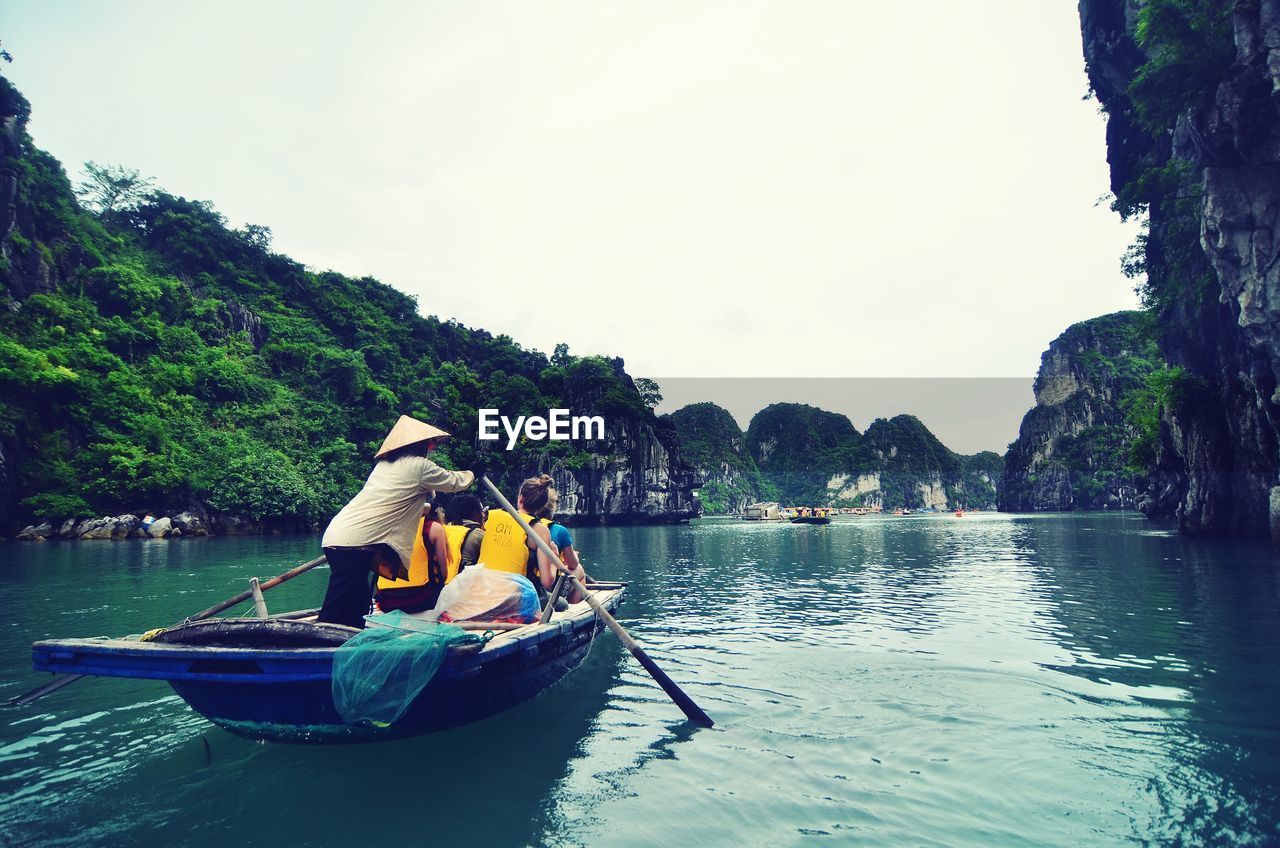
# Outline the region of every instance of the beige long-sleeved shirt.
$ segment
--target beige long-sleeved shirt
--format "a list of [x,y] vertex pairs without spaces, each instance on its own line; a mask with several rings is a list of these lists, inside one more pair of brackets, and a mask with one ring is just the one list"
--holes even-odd
[[429,492],[453,492],[467,488],[475,481],[472,471],[447,471],[424,456],[403,456],[393,461],[378,461],[363,488],[331,521],[322,538],[322,547],[358,547],[385,543],[396,552],[405,568],[410,562],[414,539],[424,500]]

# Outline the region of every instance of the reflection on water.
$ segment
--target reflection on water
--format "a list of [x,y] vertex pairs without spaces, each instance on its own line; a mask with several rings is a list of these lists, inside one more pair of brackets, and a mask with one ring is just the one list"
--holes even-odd
[[[1266,844],[1280,841],[1280,585],[1270,547],[1184,539],[1131,515],[977,516],[841,519],[826,527],[705,521],[686,527],[584,529],[576,533],[592,575],[632,581],[623,621],[719,724],[713,731],[694,730],[611,637],[602,637],[581,669],[534,702],[466,728],[393,744],[312,748],[255,744],[231,737],[197,718],[162,683],[86,680],[34,705],[0,715],[0,831],[11,844],[223,844],[229,840],[318,845],[389,839],[464,841],[480,845],[785,844]],[[249,575],[269,576],[313,555],[314,538],[0,546],[1,697],[41,682],[27,671],[29,641],[49,635],[120,634],[167,623],[241,589]],[[268,594],[274,610],[315,605],[326,576],[321,569]]]

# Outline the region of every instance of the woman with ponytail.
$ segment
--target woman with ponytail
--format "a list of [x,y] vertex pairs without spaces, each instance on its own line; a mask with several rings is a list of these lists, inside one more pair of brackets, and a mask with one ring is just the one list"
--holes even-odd
[[[521,488],[519,509],[530,515],[545,521],[549,536],[549,540],[559,555],[562,562],[579,581],[585,584],[586,578],[585,573],[573,548],[572,536],[564,526],[554,521],[557,502],[557,493],[551,484],[553,479],[545,474],[538,478],[529,478]],[[575,591],[566,591],[565,596],[572,604],[581,599]],[[551,563],[553,584],[556,568]],[[540,500],[539,491],[545,496]],[[525,498],[527,486],[529,498]],[[537,486],[531,486],[536,481]]]
[[[530,541],[513,517],[497,509],[490,511],[479,556],[479,563],[491,569],[525,575],[544,594],[552,588],[559,573],[555,564]],[[551,476],[544,474],[524,480],[519,490],[517,506],[522,518],[532,527],[534,533],[554,548],[550,527],[556,504],[556,494]],[[574,590],[565,595],[571,604],[581,599]],[[584,576],[579,566],[574,572],[581,580]]]

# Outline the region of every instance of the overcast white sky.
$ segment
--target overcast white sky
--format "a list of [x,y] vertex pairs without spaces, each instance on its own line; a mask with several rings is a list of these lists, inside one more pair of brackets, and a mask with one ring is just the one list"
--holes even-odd
[[0,38],[16,60],[3,69],[34,102],[33,136],[72,170],[87,159],[139,168],[172,193],[210,200],[233,221],[271,226],[277,249],[313,267],[375,277],[418,296],[423,311],[500,332],[544,351],[565,340],[575,352],[621,355],[637,376],[1031,377],[1048,342],[1072,322],[1136,305],[1118,260],[1133,233],[1096,199],[1108,190],[1103,120],[1086,93],[1075,0],[974,0],[970,2],[653,2],[259,3],[7,3],[0,15]]

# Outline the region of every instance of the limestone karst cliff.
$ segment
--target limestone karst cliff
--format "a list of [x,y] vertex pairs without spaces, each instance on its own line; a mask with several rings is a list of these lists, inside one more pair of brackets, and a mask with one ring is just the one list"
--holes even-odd
[[1137,434],[1126,420],[1126,404],[1146,388],[1148,376],[1160,365],[1146,314],[1138,312],[1121,312],[1072,325],[1052,342],[1043,356],[1034,386],[1036,404],[1023,418],[1018,437],[1006,453],[998,507],[1003,511],[1047,511],[1102,508],[1135,509],[1145,478],[1130,469],[1132,444]]
[[706,514],[737,514],[750,504],[775,497],[774,489],[764,478],[747,448],[745,435],[729,412],[714,403],[704,402],[688,405],[672,413],[669,418],[679,438],[682,456],[695,468],[700,479],[699,498]]
[[1280,0],[1080,0],[1083,45],[1091,87],[1108,116],[1107,147],[1116,209],[1127,216],[1148,216],[1149,230],[1128,259],[1134,270],[1145,274],[1144,295],[1158,317],[1160,351],[1179,377],[1161,406],[1158,442],[1143,509],[1152,515],[1176,515],[1184,532],[1260,536],[1280,530],[1280,409],[1276,383],[1280,370]]
[[999,455],[988,451],[969,456],[960,455],[950,450],[916,417],[903,414],[887,419],[877,419],[868,426],[863,438],[876,457],[879,483],[879,505],[888,508],[919,508],[944,510],[958,508],[990,509],[996,505],[997,489],[1003,465]]
[[[599,413],[606,423],[604,438],[575,443],[577,448],[569,457],[533,453],[521,473],[550,472],[560,496],[557,514],[563,522],[575,524],[624,524],[681,522],[698,516],[703,509],[694,494],[703,481],[698,468],[686,457],[675,426],[666,417],[656,417],[646,408],[634,407],[635,388],[620,359],[611,360],[614,383],[596,380],[583,385],[572,382],[563,389],[566,406],[582,414]],[[619,393],[625,389],[625,403],[619,404]]]
[[509,492],[526,473],[550,471],[561,488],[566,520],[585,522],[674,521],[696,515],[696,476],[680,457],[673,430],[654,413],[618,359],[527,351],[511,339],[422,314],[417,300],[377,280],[316,271],[272,250],[269,231],[261,227],[232,228],[211,204],[148,189],[124,202],[93,195],[82,205],[59,161],[37,147],[26,129],[31,106],[7,79],[0,81],[0,536],[27,526],[29,538],[116,538],[143,534],[141,518],[149,513],[185,535],[316,528],[359,490],[378,444],[401,412],[429,420],[454,434],[436,457],[440,462],[466,468],[476,461],[477,408],[498,407],[510,414],[545,414],[551,407],[603,414],[608,425],[603,440],[574,442],[522,441],[489,465]]
[[793,505],[801,504],[923,509],[994,508],[1002,459],[991,451],[965,457],[947,449],[915,416],[903,415],[872,421],[864,434],[857,430],[846,416],[804,404],[780,403],[769,406],[754,415],[745,434],[745,446],[769,488],[769,494]]

